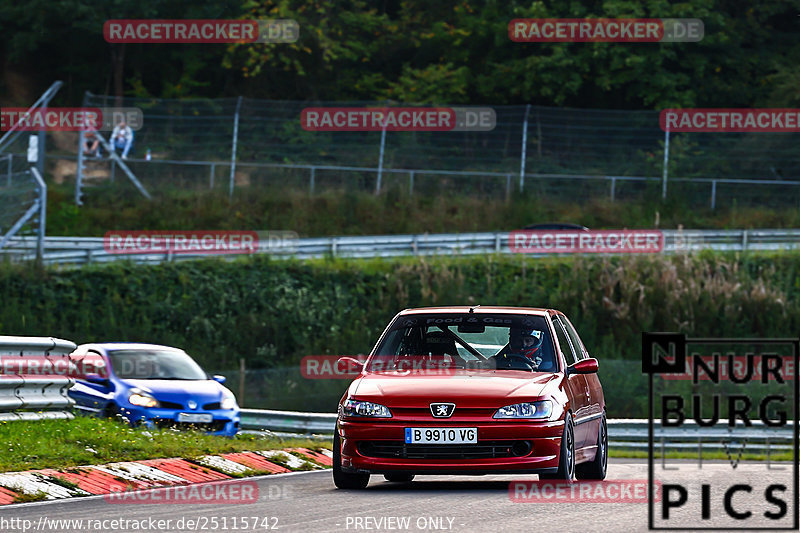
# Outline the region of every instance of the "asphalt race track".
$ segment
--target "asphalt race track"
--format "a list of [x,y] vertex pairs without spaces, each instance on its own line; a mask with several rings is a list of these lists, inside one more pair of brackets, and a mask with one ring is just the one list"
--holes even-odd
[[[272,529],[288,532],[379,531],[451,531],[464,532],[507,531],[593,531],[647,531],[647,503],[595,502],[520,503],[510,501],[509,484],[512,480],[536,480],[536,476],[425,476],[405,485],[385,482],[382,476],[373,476],[367,489],[362,491],[343,491],[334,489],[329,470],[249,478],[258,484],[259,500],[253,504],[206,505],[172,503],[166,504],[110,504],[102,496],[8,506],[0,510],[0,530],[9,533],[23,530],[23,520],[29,520],[29,531],[56,531],[55,524],[48,520],[92,519],[97,520],[171,520],[170,527],[160,528],[152,522],[138,529],[125,528],[119,523],[107,522],[105,531],[261,531]],[[768,484],[788,475],[791,480],[791,466],[785,462],[780,465],[784,470],[768,470],[765,463],[741,463],[733,470],[730,463],[718,461],[703,463],[701,471],[693,461],[681,461],[679,470],[673,472],[677,479],[714,484],[730,485],[732,477],[737,476],[755,486]],[[633,459],[610,459],[608,480],[647,480],[647,461]],[[776,508],[765,503],[761,492],[738,494],[734,500],[736,509],[751,509],[760,516],[763,511]],[[723,509],[719,499],[714,499],[711,510],[715,517]],[[60,531],[99,531],[94,529],[67,528],[62,521]],[[700,520],[692,517],[685,527],[700,525]],[[792,496],[786,497],[790,516],[793,512]],[[737,525],[730,520],[724,524]],[[215,518],[217,527],[211,527]]]

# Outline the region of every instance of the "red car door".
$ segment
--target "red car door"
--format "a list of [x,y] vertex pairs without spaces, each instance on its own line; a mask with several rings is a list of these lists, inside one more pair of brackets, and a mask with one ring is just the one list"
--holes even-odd
[[[603,396],[601,384],[597,373],[583,375],[587,383],[587,399],[592,417],[592,420],[586,424],[587,436],[587,445],[592,445],[599,432],[603,410]],[[561,320],[576,352],[579,359],[583,359],[591,357],[582,342],[577,332],[571,322],[564,316],[560,316]]]
[[[584,375],[575,373],[570,373],[567,378],[567,385],[572,400],[575,446],[577,450],[586,445],[587,436],[587,423],[591,418],[591,408],[587,381]],[[573,365],[578,359],[564,329],[558,317],[553,316],[553,326],[556,333],[556,339],[567,366]]]

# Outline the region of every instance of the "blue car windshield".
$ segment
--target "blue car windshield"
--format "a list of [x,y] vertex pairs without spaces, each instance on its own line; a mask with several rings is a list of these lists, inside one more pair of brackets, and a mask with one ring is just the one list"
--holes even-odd
[[119,350],[109,351],[109,358],[113,370],[119,378],[128,379],[163,379],[186,380],[205,380],[209,377],[202,369],[190,356],[183,352],[170,350],[153,350],[123,349]]

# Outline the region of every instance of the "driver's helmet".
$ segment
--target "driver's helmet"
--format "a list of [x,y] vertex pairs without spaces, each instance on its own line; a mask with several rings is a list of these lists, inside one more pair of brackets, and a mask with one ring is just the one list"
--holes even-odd
[[541,354],[540,350],[543,343],[543,332],[540,330],[527,328],[523,329],[517,328],[512,328],[509,332],[509,346],[512,353],[521,355],[530,359],[541,358]]

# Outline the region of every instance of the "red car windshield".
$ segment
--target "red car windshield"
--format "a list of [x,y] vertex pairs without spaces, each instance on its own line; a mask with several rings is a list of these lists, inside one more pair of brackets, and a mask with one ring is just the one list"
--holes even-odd
[[552,341],[546,319],[542,316],[528,315],[473,314],[407,315],[398,318],[368,361],[366,369],[370,372],[450,368],[505,370],[524,370],[544,372],[558,372]]

